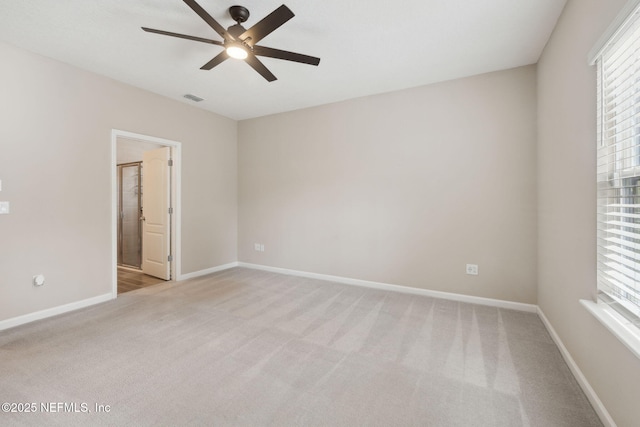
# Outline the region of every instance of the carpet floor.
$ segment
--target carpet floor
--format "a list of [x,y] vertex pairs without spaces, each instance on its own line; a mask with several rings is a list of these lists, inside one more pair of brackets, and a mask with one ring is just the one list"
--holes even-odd
[[542,426],[598,426],[602,425],[537,315],[529,313],[333,283],[241,268],[236,268],[182,282],[168,282],[123,294],[113,301],[0,332],[0,401],[14,404],[0,412],[0,425],[23,426],[123,425],[148,426]]

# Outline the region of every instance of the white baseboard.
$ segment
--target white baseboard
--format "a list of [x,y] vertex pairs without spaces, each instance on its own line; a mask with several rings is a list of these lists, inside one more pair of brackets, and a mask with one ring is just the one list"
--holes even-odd
[[392,291],[438,298],[476,304],[536,313],[537,309],[536,305],[473,296],[430,290],[399,285],[376,282],[308,272],[299,271],[242,262],[238,262],[237,266],[248,268],[296,276],[329,281],[345,284],[359,286],[376,289]]
[[563,357],[577,381],[603,423],[607,427],[617,427],[615,422],[603,404],[572,357],[555,330],[547,318],[542,310],[538,306],[537,313],[549,332],[553,340],[559,349]]
[[239,265],[238,261],[226,264],[194,272],[178,275],[177,281],[185,280],[198,277],[217,272],[235,267]]
[[0,331],[38,320],[50,317],[72,311],[87,307],[104,302],[108,301],[114,298],[111,292],[102,295],[63,305],[39,311],[16,317],[0,321]]

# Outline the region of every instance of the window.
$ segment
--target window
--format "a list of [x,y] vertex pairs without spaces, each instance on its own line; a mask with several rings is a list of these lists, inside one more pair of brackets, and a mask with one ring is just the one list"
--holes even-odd
[[597,287],[600,300],[614,308],[636,327],[640,326],[640,12],[636,6],[600,50],[594,59],[597,66],[598,95],[597,162]]

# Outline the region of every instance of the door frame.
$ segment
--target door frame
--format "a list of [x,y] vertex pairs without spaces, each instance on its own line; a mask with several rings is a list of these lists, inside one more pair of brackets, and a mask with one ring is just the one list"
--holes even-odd
[[111,199],[112,222],[111,227],[112,254],[111,258],[112,276],[112,298],[117,298],[117,275],[118,211],[117,164],[117,142],[119,138],[136,141],[152,143],[163,146],[168,146],[172,148],[173,167],[171,169],[171,194],[173,213],[171,220],[171,249],[170,253],[172,257],[171,266],[171,280],[180,280],[181,276],[181,155],[182,144],[180,142],[152,136],[115,129],[112,129],[111,134]]

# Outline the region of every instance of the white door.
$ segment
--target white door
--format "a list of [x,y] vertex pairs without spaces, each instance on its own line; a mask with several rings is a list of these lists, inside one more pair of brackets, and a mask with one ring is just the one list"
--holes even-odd
[[143,212],[142,263],[142,270],[146,274],[166,280],[170,280],[170,263],[169,259],[170,251],[170,171],[169,164],[171,147],[164,147],[159,149],[144,152],[142,167],[142,208]]

